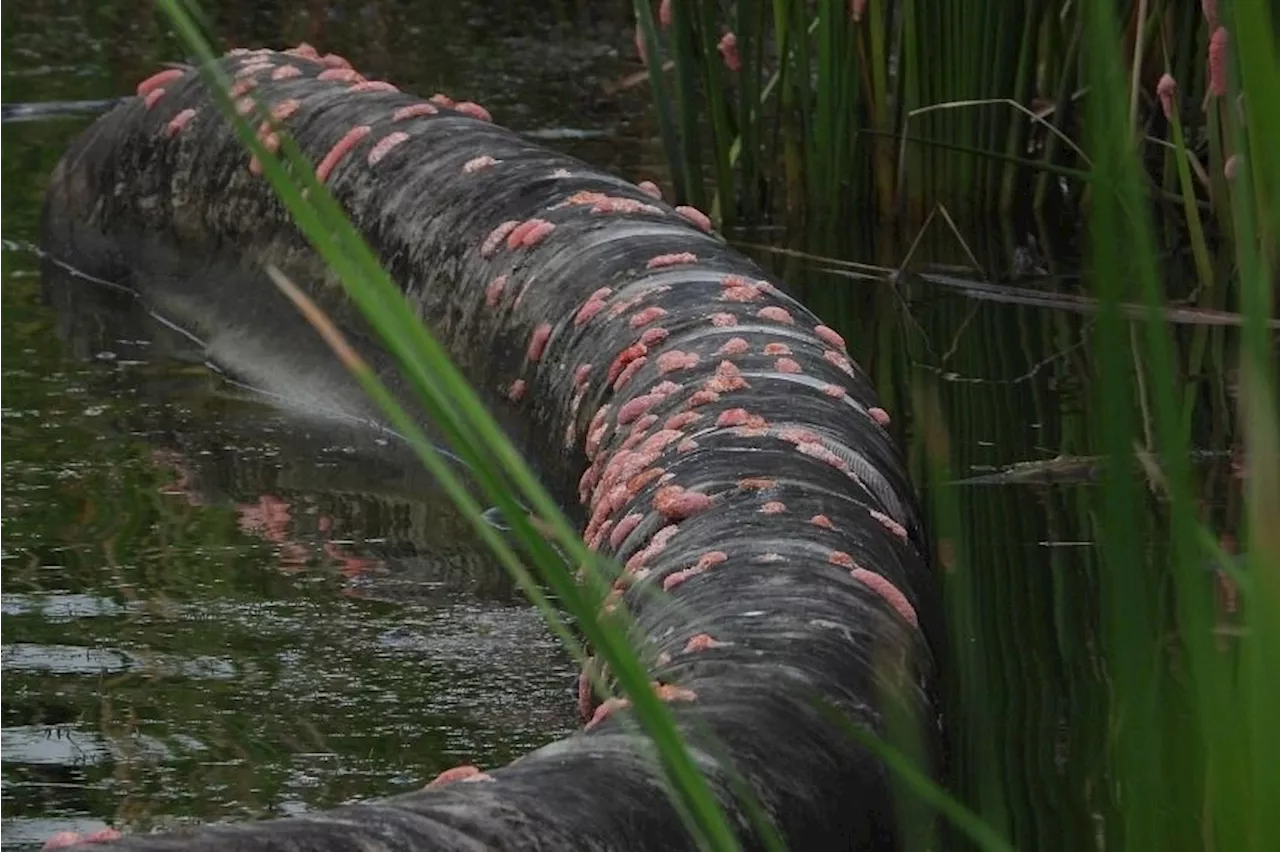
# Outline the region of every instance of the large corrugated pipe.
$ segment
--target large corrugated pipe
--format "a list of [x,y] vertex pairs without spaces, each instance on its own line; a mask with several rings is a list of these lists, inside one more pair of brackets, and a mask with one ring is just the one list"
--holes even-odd
[[[791,849],[897,849],[901,835],[886,768],[819,709],[824,702],[858,723],[883,732],[883,692],[906,659],[911,704],[927,745],[938,743],[933,655],[940,637],[940,614],[912,490],[869,383],[835,333],[711,231],[701,213],[667,205],[652,193],[494,125],[473,105],[434,103],[362,79],[336,58],[300,50],[236,52],[220,60],[242,97],[255,99],[291,133],[426,323],[503,420],[593,546],[626,566],[614,595],[658,651],[653,670],[691,747],[748,849],[761,844],[732,779],[743,780]],[[195,70],[160,74],[82,135],[57,167],[47,198],[44,243],[53,256],[96,276],[129,284],[152,308],[206,340],[211,357],[259,382],[285,384],[308,399],[334,392],[333,360],[261,273],[269,262],[303,285],[372,358],[380,351],[214,106]],[[671,850],[693,848],[644,737],[618,701],[597,706],[583,694],[587,730],[491,771],[388,800],[298,818],[121,840],[135,849],[336,850],[356,849]]]

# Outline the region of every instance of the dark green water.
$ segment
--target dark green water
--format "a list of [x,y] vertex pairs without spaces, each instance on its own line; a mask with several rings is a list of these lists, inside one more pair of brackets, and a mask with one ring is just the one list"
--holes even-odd
[[[88,122],[74,117],[3,125],[3,449],[3,845],[37,844],[55,831],[115,825],[139,832],[168,824],[294,814],[413,789],[455,763],[501,764],[576,727],[576,669],[461,520],[410,460],[364,429],[286,417],[195,363],[175,363],[128,333],[128,324],[102,314],[111,301],[62,319],[41,302],[38,260],[11,244],[36,240],[43,185],[65,146]],[[304,8],[209,3],[229,44],[291,44],[308,39],[412,90],[449,92],[484,103],[510,125],[539,134],[593,161],[636,174],[653,157],[636,123],[636,101],[603,96],[601,86],[630,70],[617,51],[629,43],[623,15],[591,19],[533,4],[455,4],[429,17],[411,3],[313,4]],[[89,99],[127,94],[162,61],[183,56],[147,4],[41,3],[4,9],[4,103]]]
[[[47,176],[86,118],[4,124],[3,138],[3,744],[4,845],[32,845],[61,828],[148,831],[165,825],[293,814],[412,789],[456,762],[495,765],[574,729],[573,670],[542,624],[414,465],[367,429],[285,416],[191,360],[175,362],[111,312],[111,299],[61,316],[41,301],[37,259],[18,244],[37,239],[39,204]],[[1105,770],[1110,750],[1107,673],[1100,664],[1089,464],[1069,464],[1050,474],[949,488],[964,536],[941,543],[954,622],[946,664],[958,789],[1022,849],[1074,849],[1094,847],[1117,804]],[[227,44],[293,44],[301,38],[346,55],[362,70],[424,94],[440,90],[482,102],[501,120],[636,181],[662,174],[643,89],[610,96],[605,85],[634,70],[627,3],[325,3],[284,6],[243,3],[206,4]],[[951,475],[963,481],[1018,463],[1090,455],[1091,316],[1086,312],[1017,305],[913,278],[894,288],[775,259],[799,292],[848,336],[853,351],[874,377],[918,475],[930,426],[946,421]],[[54,2],[4,7],[3,102],[112,98],[182,52],[146,4]],[[1213,331],[1206,362],[1193,373],[1205,400],[1193,430],[1208,453],[1203,494],[1218,527],[1232,530],[1238,510],[1225,457],[1233,438],[1219,352],[1227,332]],[[1037,222],[965,230],[988,275],[1005,278]],[[893,268],[901,262],[906,244],[841,240],[840,253]],[[970,264],[952,236],[935,232],[916,259]],[[1079,282],[1066,277],[1036,284],[1040,291],[1074,293]],[[1140,535],[1159,536],[1160,508],[1153,500]],[[1060,272],[1043,232],[1044,271]]]

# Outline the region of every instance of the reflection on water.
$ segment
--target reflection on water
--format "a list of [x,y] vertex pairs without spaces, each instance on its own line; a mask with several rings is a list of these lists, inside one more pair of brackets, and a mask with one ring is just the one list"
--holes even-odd
[[[575,721],[569,661],[451,508],[393,441],[341,421],[300,420],[256,400],[202,367],[149,359],[135,336],[112,343],[81,332],[65,348],[92,351],[88,365],[66,359],[50,330],[53,317],[36,305],[35,279],[9,277],[5,289],[5,499],[3,713],[6,843],[31,842],[56,829],[97,827],[87,817],[144,828],[176,819],[201,821],[295,813],[408,789],[460,760],[499,763],[571,729]],[[130,323],[100,306],[85,313],[118,330]]]
[[[59,830],[94,831],[108,824],[139,832],[171,824],[289,815],[404,792],[458,762],[497,765],[576,728],[574,673],[566,656],[447,501],[394,439],[349,417],[287,414],[208,369],[188,339],[165,331],[117,292],[67,285],[43,305],[37,260],[19,246],[36,238],[43,185],[62,151],[88,119],[9,105],[109,98],[128,91],[158,63],[182,55],[146,4],[5,8],[3,94],[7,118],[28,118],[4,127],[3,440],[3,845],[34,846]],[[537,3],[432,4],[374,3],[290,6],[211,3],[221,34],[232,43],[315,41],[414,91],[447,91],[486,103],[506,123],[621,172],[652,174],[656,148],[649,143],[619,143],[619,134],[642,119],[637,100],[601,97],[601,84],[626,72],[626,11],[564,13]]]
[[116,650],[44,644],[9,644],[4,647],[3,663],[6,668],[57,675],[85,675],[96,676],[145,669],[152,675],[189,677],[198,678],[202,677],[229,680],[235,676],[235,668],[230,661],[207,658],[180,659],[167,661],[162,658],[145,659],[138,655]]
[[[971,251],[991,275],[1029,234],[1038,232],[1049,275],[1025,281],[1017,302],[985,283],[976,295],[920,276],[850,286],[847,276],[796,270],[804,296],[821,313],[847,318],[844,330],[869,370],[907,448],[916,482],[925,482],[928,447],[946,458],[952,482],[943,494],[925,488],[924,499],[935,508],[954,503],[954,532],[936,542],[937,564],[949,612],[947,664],[948,728],[955,789],[1021,850],[1125,848],[1115,786],[1107,771],[1119,733],[1110,727],[1111,676],[1103,659],[1099,561],[1095,541],[1097,447],[1089,414],[1098,371],[1131,367],[1096,363],[1092,356],[1094,315],[1081,304],[1089,282],[1064,274],[1079,261],[1034,223],[964,228],[965,250],[947,233],[921,242],[917,261],[973,266]],[[1230,367],[1238,332],[1227,324],[1189,324],[1179,315],[1172,329],[1185,353],[1200,339],[1207,354],[1197,367],[1182,366],[1194,406],[1188,428],[1197,452],[1198,497],[1208,526],[1227,539],[1240,523],[1240,474]],[[1133,476],[1148,487],[1133,536],[1145,546],[1146,576],[1168,579],[1166,511],[1153,456],[1135,452]],[[1158,671],[1167,729],[1159,746],[1172,756],[1185,754],[1191,701],[1175,642],[1164,642],[1166,669]],[[1170,835],[1187,838],[1187,848],[1199,848],[1201,803],[1192,789],[1171,792]],[[1236,616],[1221,577],[1206,570],[1202,592],[1221,601],[1218,629],[1223,666],[1235,665],[1238,646],[1231,638]],[[906,246],[873,239],[855,257],[896,270]],[[1180,274],[1179,258],[1167,258],[1170,277]],[[944,527],[935,512],[935,533]]]
[[[112,600],[85,594],[71,594],[48,596],[13,594],[5,595],[0,605],[0,613],[7,615],[33,614],[48,622],[66,621],[82,618],[118,615],[124,607]],[[6,645],[4,653],[7,663],[9,650]]]

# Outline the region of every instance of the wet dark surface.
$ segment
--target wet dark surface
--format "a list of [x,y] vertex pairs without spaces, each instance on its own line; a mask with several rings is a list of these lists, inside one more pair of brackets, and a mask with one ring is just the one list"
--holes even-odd
[[[36,241],[44,182],[61,152],[90,119],[73,108],[53,117],[39,107],[4,125],[3,440],[3,777],[5,846],[31,846],[61,829],[90,830],[107,823],[140,831],[171,824],[294,814],[413,789],[455,763],[501,764],[576,727],[576,669],[450,505],[391,439],[346,418],[288,415],[206,368],[197,355],[104,293],[60,316],[41,301],[38,259],[19,244]],[[618,53],[631,39],[622,23],[526,4],[510,12],[457,9],[441,19],[406,4],[335,4],[321,19],[252,4],[222,4],[217,30],[234,44],[317,42],[410,89],[473,98],[546,143],[635,174],[655,159],[648,143],[636,99],[602,96],[602,85],[635,67]],[[127,93],[159,63],[182,55],[148,6],[57,3],[5,9],[3,98],[10,118],[15,103],[103,99]]]
[[[72,318],[41,303],[37,259],[19,245],[37,238],[40,199],[48,173],[87,118],[73,115],[4,124],[3,435],[3,844],[34,845],[55,831],[115,825],[127,830],[298,813],[412,789],[456,762],[497,765],[575,728],[573,669],[541,623],[423,474],[378,433],[346,419],[287,415],[213,373],[155,328],[112,312],[111,298]],[[1007,831],[1023,848],[1084,848],[1114,806],[1101,773],[1107,747],[1105,678],[1098,665],[1093,532],[1084,498],[1093,474],[1087,416],[1091,377],[1089,312],[1017,304],[918,279],[898,285],[821,273],[798,261],[785,268],[798,293],[842,331],[873,379],[920,476],[924,438],[937,412],[946,419],[953,478],[979,480],[954,490],[965,538],[939,544],[953,616],[952,741],[964,794],[987,813],[1005,815]],[[605,85],[635,70],[626,5],[581,14],[582,3],[374,4],[207,4],[226,44],[292,44],[303,38],[345,55],[370,75],[427,95],[438,90],[484,103],[500,121],[634,180],[662,176],[643,90],[605,95]],[[182,52],[148,4],[60,3],[5,7],[3,101],[82,101],[116,97]],[[1204,405],[1192,428],[1204,450],[1204,500],[1216,527],[1233,529],[1230,398],[1223,352],[1232,332],[1217,329],[1196,375]],[[1024,249],[1033,223],[964,232],[991,279],[1017,269],[1063,270]],[[906,247],[859,240],[826,249],[896,268]],[[953,236],[940,233],[923,243],[920,258],[969,264]],[[1064,277],[1034,287],[1074,294],[1080,282]]]
[[26,257],[8,255],[4,288],[4,741],[5,843],[33,842],[67,821],[86,828],[100,819],[148,826],[171,819],[206,820],[288,813],[409,789],[458,761],[502,762],[569,729],[573,722],[572,671],[560,649],[442,497],[385,438],[350,425],[286,417],[199,366],[151,362],[146,346],[97,344],[89,362],[72,361],[38,300]]

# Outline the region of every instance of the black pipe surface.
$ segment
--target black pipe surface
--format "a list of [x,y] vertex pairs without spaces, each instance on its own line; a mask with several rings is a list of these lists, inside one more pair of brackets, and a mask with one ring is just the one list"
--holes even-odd
[[[473,106],[432,103],[360,77],[341,60],[299,50],[235,52],[219,60],[238,92],[278,116],[407,296],[597,548],[626,566],[614,593],[656,651],[652,672],[747,849],[761,844],[730,777],[742,778],[791,849],[899,849],[902,835],[885,767],[814,705],[823,701],[859,723],[884,732],[883,691],[903,664],[920,734],[935,752],[938,735],[933,649],[941,646],[941,615],[911,484],[870,385],[837,335],[707,227],[695,210],[672,208],[649,192],[492,124]],[[196,71],[175,69],[149,82],[81,135],[54,172],[46,202],[44,245],[51,255],[96,277],[125,284],[152,308],[203,341],[210,358],[230,371],[309,399],[365,406],[324,346],[261,272],[272,263],[306,288],[388,378],[394,367],[218,113]],[[341,850],[371,849],[670,850],[693,849],[647,741],[619,701],[599,706],[584,692],[582,709],[596,718],[587,730],[491,771],[388,800],[297,818],[122,839],[128,849]]]

